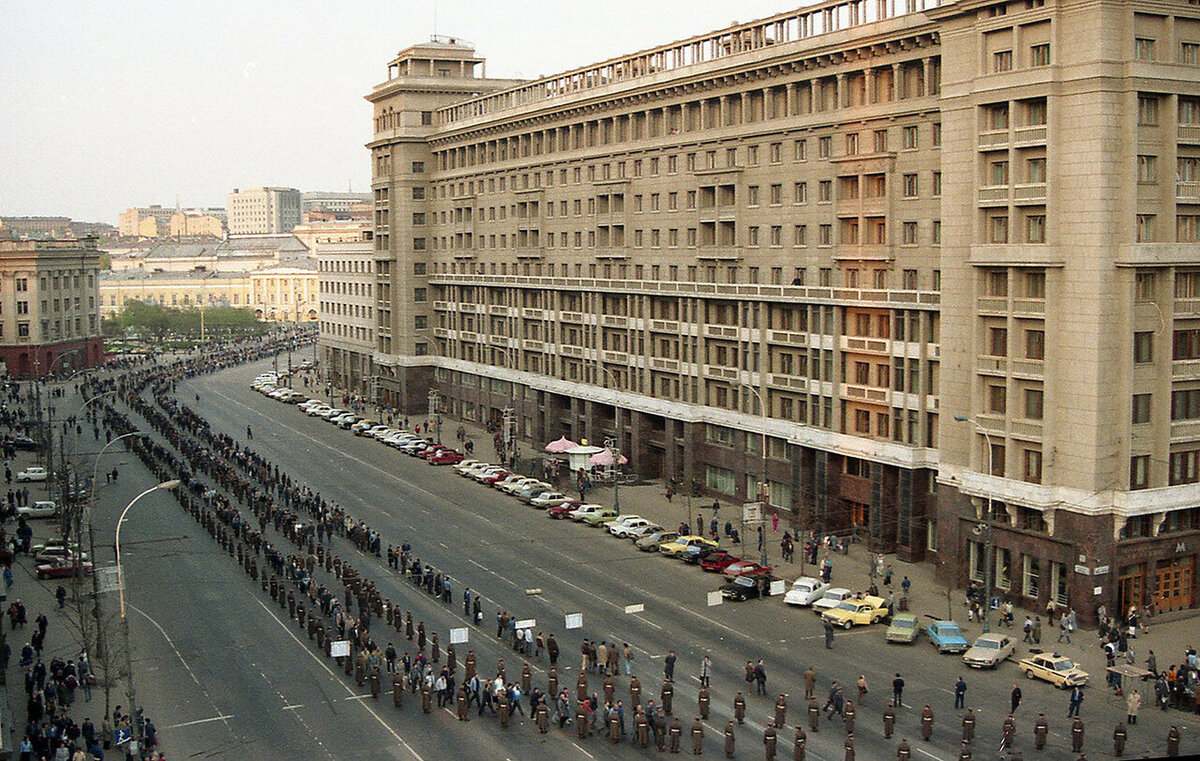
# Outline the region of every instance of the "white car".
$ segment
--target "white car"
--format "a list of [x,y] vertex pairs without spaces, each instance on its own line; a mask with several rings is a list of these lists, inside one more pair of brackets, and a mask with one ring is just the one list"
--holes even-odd
[[336,424],[341,428],[348,429],[362,420],[362,418],[354,413],[350,415],[342,416],[336,420]]
[[410,435],[403,432],[395,431],[384,436],[381,441],[389,446],[397,447],[411,440]]
[[571,511],[568,515],[575,521],[583,521],[588,515],[592,515],[605,509],[601,504],[589,503],[581,506],[575,510]]
[[530,505],[539,508],[547,508],[562,504],[571,498],[559,492],[549,492],[531,500]]
[[484,464],[482,461],[471,459],[464,459],[459,463],[452,466],[452,469],[455,473],[462,474],[466,471],[474,467]]
[[492,486],[498,489],[503,489],[505,484],[514,483],[524,478],[526,478],[517,474],[510,474],[505,478],[492,484]]
[[469,467],[461,470],[459,470],[459,474],[465,477],[472,478],[476,474],[483,471],[498,467],[490,463],[483,462],[479,462]]
[[401,451],[411,455],[423,450],[429,446],[428,442],[422,439],[416,439],[405,442],[398,447]]
[[31,518],[53,518],[57,513],[57,506],[55,502],[51,501],[35,501],[32,505],[24,506],[18,506],[17,511],[19,516],[22,515]]
[[348,411],[338,408],[329,407],[323,412],[319,413],[320,417],[326,420],[331,420],[345,414],[349,414]]
[[842,602],[847,599],[851,598],[854,594],[851,590],[844,588],[829,588],[822,595],[812,603],[812,610],[819,615],[826,611],[834,609]]
[[471,477],[475,480],[482,483],[488,478],[504,473],[508,473],[507,468],[500,466],[494,466],[488,468],[476,470],[472,473]]
[[622,516],[619,520],[607,522],[605,526],[610,533],[617,537],[626,538],[630,536],[629,532],[634,529],[643,527],[651,524],[650,520],[634,515],[632,516]]
[[44,467],[33,466],[25,469],[17,474],[16,479],[19,482],[23,482],[46,481],[49,475]]
[[315,417],[322,417],[334,408],[322,403],[309,407],[306,411],[307,415]]
[[814,604],[825,592],[831,588],[831,584],[824,582],[816,577],[802,576],[794,581],[784,596],[784,604],[804,607]]
[[300,402],[297,406],[297,408],[306,413],[314,407],[323,405],[324,403],[317,399],[310,399],[306,401]]
[[640,539],[655,533],[665,531],[663,527],[651,521],[647,521],[645,525],[638,527],[629,529],[625,535],[625,538],[628,538],[635,542]]
[[511,495],[517,495],[527,486],[539,483],[538,479],[528,476],[515,478],[515,480],[507,481],[499,487],[504,492]]

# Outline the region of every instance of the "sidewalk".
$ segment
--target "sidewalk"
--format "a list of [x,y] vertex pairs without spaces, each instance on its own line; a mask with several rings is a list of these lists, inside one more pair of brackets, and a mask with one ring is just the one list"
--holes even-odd
[[[884,555],[884,565],[893,569],[892,589],[897,600],[901,597],[901,581],[907,576],[910,581],[909,608],[924,624],[933,618],[951,618],[959,624],[968,642],[983,632],[981,622],[968,623],[965,590],[948,589],[934,581],[936,567],[933,562],[908,563],[891,554]],[[668,502],[662,481],[619,486],[620,514],[636,514],[673,530],[684,522],[695,532],[697,518],[701,518],[706,532],[714,515],[712,497],[690,499],[678,494]],[[1012,629],[998,627],[999,611],[992,611],[989,618],[992,630],[1010,634],[1019,643],[1014,658],[1027,655],[1021,628],[1025,615],[1042,616],[1043,632],[1040,647],[1070,657],[1091,675],[1091,684],[1099,691],[1104,690],[1105,658],[1094,630],[1076,631],[1071,644],[1055,642],[1059,628],[1047,626],[1043,611],[1015,609]],[[1130,642],[1138,666],[1143,668],[1147,650],[1154,649],[1160,670],[1183,661],[1188,646],[1200,646],[1200,633],[1194,611],[1159,621],[1151,620],[1148,629]],[[873,556],[862,543],[852,543],[847,554],[831,554],[822,547],[818,554],[818,564],[828,555],[833,563],[832,583],[856,591],[866,589],[872,582],[869,571]],[[723,546],[750,560],[759,560],[756,529],[740,530],[741,504],[722,501],[716,514]],[[780,543],[788,525],[781,519],[776,531],[768,518],[764,531],[768,563],[774,567],[776,576],[789,584],[801,575],[817,576],[817,567],[802,561],[802,542],[796,542],[795,562],[782,563]],[[443,444],[458,445],[456,433],[460,425],[474,444],[473,458],[497,461],[491,435],[476,425],[445,418],[442,425]],[[518,447],[523,456],[516,470],[542,478],[543,444],[521,440]],[[613,487],[601,485],[589,490],[584,501],[613,506]],[[723,529],[727,520],[743,535],[741,545],[730,545]],[[555,484],[571,497],[579,496],[568,476],[561,475]],[[889,592],[880,578],[875,581],[885,599]],[[1115,703],[1124,700],[1107,692],[1106,700]],[[1138,685],[1144,695],[1151,684]],[[409,423],[424,422],[413,417]]]

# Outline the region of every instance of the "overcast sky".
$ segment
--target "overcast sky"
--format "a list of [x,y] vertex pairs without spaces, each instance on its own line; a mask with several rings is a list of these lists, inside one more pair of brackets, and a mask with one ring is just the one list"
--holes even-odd
[[[116,222],[121,209],[137,205],[226,206],[226,196],[235,186],[284,185],[307,190],[368,190],[370,111],[363,95],[386,77],[386,65],[402,47],[428,39],[435,26],[435,2],[216,0],[188,4],[167,2],[26,2],[0,1],[0,215],[67,215],[79,220]],[[436,32],[472,41],[492,77],[534,78],[808,4],[794,0],[743,0],[736,4],[714,0],[486,2],[482,0],[444,0],[436,5]]]

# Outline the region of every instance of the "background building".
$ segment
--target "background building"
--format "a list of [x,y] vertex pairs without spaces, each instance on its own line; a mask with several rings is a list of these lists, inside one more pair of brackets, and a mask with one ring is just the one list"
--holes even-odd
[[994,592],[1035,608],[1053,599],[1091,620],[1102,603],[1112,612],[1147,603],[1163,610],[1196,607],[1200,507],[1200,371],[1200,192],[1200,7],[1062,3],[1049,0],[892,5],[833,0],[529,82],[488,80],[472,48],[445,37],[401,51],[372,93],[379,400],[416,412],[436,386],[456,416],[497,421],[508,408],[519,432],[541,442],[567,436],[614,440],[644,476],[671,478],[733,503],[762,498],[792,526],[858,535],[873,548],[935,563],[951,584],[991,578]]
[[302,215],[306,215],[312,212],[323,212],[337,214],[346,214],[352,211],[369,210],[372,197],[371,193],[312,191],[302,192],[301,199]]
[[100,259],[93,240],[77,241],[0,241],[0,354],[10,375],[25,377],[64,372],[97,364],[103,361],[104,354],[98,315],[97,277]]
[[219,208],[204,208],[200,209],[184,209],[176,211],[170,218],[169,227],[169,234],[174,238],[189,237],[206,237],[221,238],[225,236],[226,230],[226,210]]
[[298,189],[279,187],[256,187],[233,191],[228,197],[228,208],[227,224],[230,234],[263,234],[288,232],[301,221],[301,195]]
[[0,239],[7,240],[79,239],[91,235],[107,237],[115,237],[116,230],[112,226],[105,223],[76,221],[67,217],[49,216],[0,216]]
[[119,271],[107,270],[99,274],[100,313],[103,320],[119,314],[126,303],[133,301],[175,308],[193,308],[201,305],[212,306],[252,307],[250,274],[243,271],[214,271],[199,267],[191,270],[162,270],[132,269]]
[[176,212],[175,208],[156,205],[145,207],[130,207],[120,214],[118,222],[118,232],[123,237],[134,237],[151,238],[164,237],[170,234],[171,218]]
[[375,371],[373,357],[375,342],[375,303],[374,249],[370,241],[319,243],[315,250],[319,273],[319,349],[326,382],[335,388],[370,397],[374,395]]

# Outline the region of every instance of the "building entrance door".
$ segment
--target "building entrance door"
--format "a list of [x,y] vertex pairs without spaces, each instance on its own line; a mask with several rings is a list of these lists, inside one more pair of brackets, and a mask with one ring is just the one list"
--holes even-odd
[[1122,615],[1132,607],[1140,608],[1143,604],[1143,584],[1144,568],[1142,564],[1122,567],[1118,581],[1118,611]]
[[1157,569],[1155,599],[1158,612],[1189,608],[1193,606],[1193,585],[1195,565],[1195,556],[1177,559],[1168,564]]

